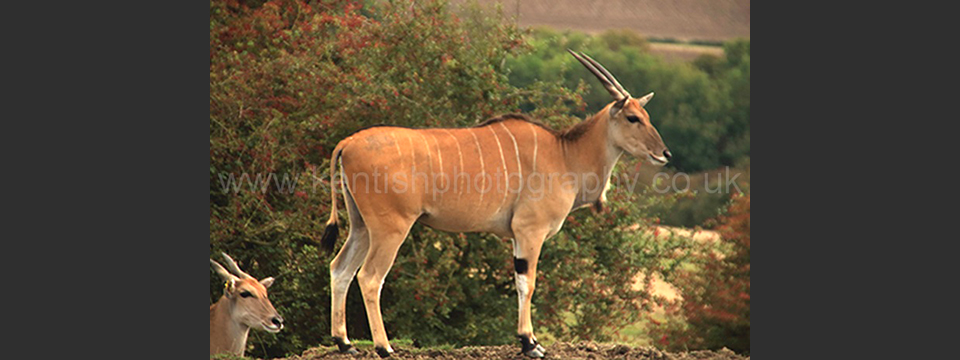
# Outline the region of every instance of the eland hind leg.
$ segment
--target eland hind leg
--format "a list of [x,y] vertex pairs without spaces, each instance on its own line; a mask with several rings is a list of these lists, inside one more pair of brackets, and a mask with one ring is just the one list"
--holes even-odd
[[375,349],[378,355],[382,357],[388,357],[393,351],[388,339],[382,319],[380,308],[380,295],[386,275],[392,266],[399,249],[417,217],[407,218],[398,215],[394,216],[379,217],[366,223],[370,234],[370,246],[363,264],[356,276],[363,296]]
[[347,191],[344,196],[350,224],[349,236],[341,249],[330,265],[331,283],[331,334],[341,353],[355,354],[359,352],[351,344],[347,336],[345,307],[349,287],[368,253],[369,247],[369,232],[358,210],[351,194]]

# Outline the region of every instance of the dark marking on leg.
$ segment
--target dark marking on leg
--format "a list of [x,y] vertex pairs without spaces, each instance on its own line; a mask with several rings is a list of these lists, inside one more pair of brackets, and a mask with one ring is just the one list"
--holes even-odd
[[377,346],[379,347],[375,347],[375,350],[378,355],[382,358],[385,358],[390,357],[390,352],[387,351],[386,348]]
[[518,335],[522,348],[521,353],[525,354],[532,350],[536,349],[536,345],[528,336],[524,335]]
[[522,347],[521,354],[525,355],[532,358],[545,358],[546,350],[536,340],[524,335],[518,335]]
[[595,212],[599,213],[603,212],[604,206],[603,202],[602,201],[598,199],[593,205]]
[[332,337],[337,346],[340,353],[357,354],[358,352],[355,347],[350,344],[345,343],[344,340],[338,337]]
[[527,272],[528,268],[528,264],[527,260],[519,258],[515,258],[514,262],[515,266],[515,270],[517,274],[524,274]]

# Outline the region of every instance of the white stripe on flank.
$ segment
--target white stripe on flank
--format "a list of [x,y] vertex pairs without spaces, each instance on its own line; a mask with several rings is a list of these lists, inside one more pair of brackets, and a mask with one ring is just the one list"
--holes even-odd
[[398,160],[401,161],[401,163],[400,167],[402,168],[402,153],[401,149],[400,149],[398,141],[394,133],[390,133],[391,137],[393,138],[396,149],[398,153]]
[[[461,147],[457,138],[447,129],[443,129],[449,136],[453,138],[458,150],[459,162],[459,171],[464,172],[463,168],[462,155]],[[457,180],[457,185],[456,183],[458,197],[457,203],[458,205],[462,192],[462,190],[459,185],[459,181],[457,178],[457,169],[454,169],[453,175],[455,180]]]
[[[432,134],[430,134],[434,141],[437,148],[438,153],[439,165],[438,174],[431,176],[434,187],[438,186],[442,187],[443,191],[440,191],[440,201],[442,204],[443,195],[447,190],[446,186],[449,184],[437,184],[437,181],[441,181],[446,180],[442,177],[446,175],[443,168],[442,159],[442,150],[436,137]],[[434,190],[434,199],[436,199],[436,190]]]
[[[498,136],[491,126],[486,127],[493,133],[499,149],[501,161],[505,177],[508,178],[508,171],[506,166],[501,144]],[[500,204],[493,214],[498,214],[502,206],[505,201],[508,193],[505,188],[503,192],[504,196]]]
[[481,150],[481,146],[476,135],[471,127],[467,129],[474,138],[477,149],[481,167],[481,178],[483,181],[483,187],[481,187],[479,205],[478,203],[477,209],[480,209],[480,207],[483,203],[483,197],[485,192],[486,186],[486,177],[485,168],[482,151]]
[[432,133],[431,136],[434,140],[438,151],[439,167],[439,171],[440,173],[444,173],[442,162],[442,150],[437,139],[436,138]]
[[527,124],[531,129],[532,132],[534,136],[534,141],[533,162],[533,168],[532,173],[536,173],[537,154],[538,150],[538,143],[537,132],[535,128],[534,129],[534,125],[528,122]]
[[410,149],[411,149],[411,154],[412,162],[411,160],[412,167],[411,176],[416,169],[416,158],[415,149],[412,142],[412,138],[411,138],[408,133],[407,137]]
[[431,177],[433,176],[432,159],[432,157],[430,149],[428,143],[422,133],[418,132],[416,133],[422,138],[424,146],[425,146],[427,150],[428,160],[428,164],[430,169],[430,173]]
[[[520,184],[519,182],[518,192],[523,189],[523,183],[522,166],[520,162],[519,152],[515,137],[512,134],[507,127],[501,122],[498,124],[505,129],[508,133],[512,140],[514,147],[517,161],[519,178]],[[508,181],[508,187],[509,185],[509,179]],[[519,199],[519,196],[516,198]]]

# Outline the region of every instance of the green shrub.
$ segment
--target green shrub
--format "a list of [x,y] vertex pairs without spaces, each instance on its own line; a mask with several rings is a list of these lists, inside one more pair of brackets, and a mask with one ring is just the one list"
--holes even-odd
[[676,201],[662,203],[650,209],[651,213],[661,219],[661,224],[670,226],[691,227],[702,226],[721,215],[726,211],[733,196],[750,193],[750,173],[749,162],[741,162],[740,168],[724,168],[690,174],[661,171],[664,175],[649,182],[657,182],[654,186],[656,192],[679,190],[682,194],[676,197]]
[[717,350],[726,347],[738,353],[749,355],[750,351],[750,195],[735,196],[725,215],[720,217],[716,229],[721,235],[721,251],[697,252],[687,260],[695,266],[671,273],[667,279],[679,289],[683,299],[682,303],[666,306],[668,321],[650,329],[651,338],[659,338],[658,346],[672,350],[705,349]]
[[[626,190],[613,187],[608,194],[610,201],[601,213],[583,210],[572,213],[562,231],[555,237],[545,242],[538,267],[540,278],[534,298],[534,322],[561,340],[611,341],[617,339],[619,330],[640,320],[643,315],[650,311],[655,299],[651,298],[648,286],[651,273],[669,274],[681,264],[694,245],[689,239],[661,235],[654,231],[647,231],[649,225],[658,223],[659,219],[651,217],[649,208],[675,199],[661,196],[639,196]],[[646,275],[647,283],[638,283],[639,274]]]

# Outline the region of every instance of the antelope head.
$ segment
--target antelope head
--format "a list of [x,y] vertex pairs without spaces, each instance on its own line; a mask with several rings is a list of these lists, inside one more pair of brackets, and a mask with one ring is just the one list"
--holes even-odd
[[608,119],[607,124],[608,136],[613,146],[638,158],[647,158],[653,165],[665,165],[671,157],[670,153],[657,130],[650,121],[649,115],[643,107],[652,99],[654,93],[652,92],[639,98],[633,98],[603,66],[585,54],[568,50],[574,57],[597,77],[606,89],[613,96],[614,101],[606,107]]
[[233,320],[249,328],[261,329],[273,333],[279,332],[283,327],[283,320],[268,298],[266,289],[274,283],[274,277],[268,277],[258,281],[253,277],[241,270],[233,259],[226,254],[222,253],[229,271],[211,258],[210,261],[215,270],[226,282],[224,293],[230,307]]

